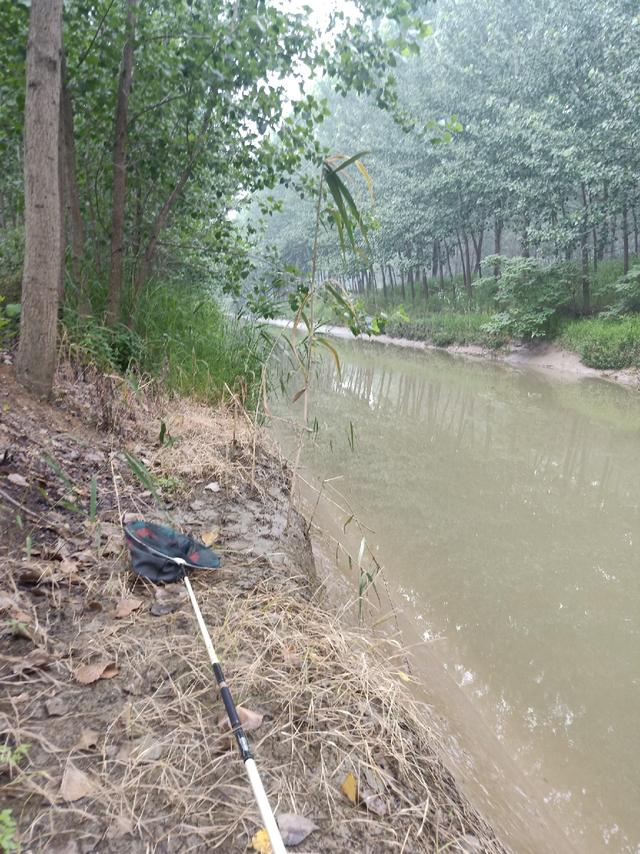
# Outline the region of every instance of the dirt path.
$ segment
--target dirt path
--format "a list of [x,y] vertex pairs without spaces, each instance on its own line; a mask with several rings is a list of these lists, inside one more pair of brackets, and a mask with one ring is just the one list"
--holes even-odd
[[[0,514],[4,571],[0,583],[0,637],[1,804],[10,836],[24,851],[72,854],[91,852],[246,852],[261,824],[241,764],[233,748],[205,654],[182,585],[152,589],[130,574],[120,522],[129,518],[164,519],[163,503],[174,525],[198,537],[216,540],[223,567],[192,579],[237,702],[254,714],[250,736],[276,813],[304,816],[316,827],[294,850],[302,852],[504,852],[492,831],[462,796],[440,759],[438,740],[428,708],[412,699],[403,682],[397,650],[384,649],[365,633],[346,629],[320,602],[309,543],[300,517],[288,511],[289,474],[278,461],[257,446],[241,413],[175,402],[165,420],[165,443],[159,446],[159,405],[137,400],[116,377],[96,391],[94,383],[61,380],[56,406],[38,404],[22,393],[7,366],[0,375]],[[153,474],[153,490],[144,489],[122,454],[125,448]],[[111,432],[95,429],[95,421],[111,421]]]

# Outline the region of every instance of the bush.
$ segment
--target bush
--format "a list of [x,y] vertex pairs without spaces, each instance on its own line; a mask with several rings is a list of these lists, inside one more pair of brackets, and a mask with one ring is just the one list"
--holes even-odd
[[571,310],[575,312],[577,303],[576,297],[579,283],[579,274],[574,266],[566,263],[543,266],[532,258],[517,258],[509,259],[499,256],[493,256],[484,260],[486,265],[500,264],[501,274],[497,288],[496,301],[502,310],[494,316],[484,329],[492,335],[506,334],[519,339],[529,339],[551,336],[558,330],[561,318]]
[[564,345],[578,352],[585,365],[602,370],[618,370],[630,367],[640,367],[640,315],[621,318],[602,317],[575,321],[567,325],[562,334],[561,340]]
[[454,345],[477,344],[492,347],[500,346],[506,342],[506,337],[487,332],[485,328],[491,320],[490,315],[478,314],[469,314],[447,313],[443,312],[414,320],[392,317],[387,321],[385,332],[392,336],[428,342],[443,347]]
[[169,283],[157,283],[145,289],[135,310],[130,327],[120,324],[112,328],[106,327],[94,318],[81,318],[70,304],[66,306],[63,315],[63,330],[71,354],[82,362],[93,364],[102,371],[123,373],[133,371],[162,379],[163,389],[212,401],[220,399],[224,394],[226,386],[241,393],[250,407],[256,400],[261,379],[262,357],[262,338],[259,331],[249,324],[225,316],[213,296],[202,288],[177,287]]
[[615,301],[609,314],[613,316],[619,316],[631,313],[636,313],[640,312],[640,264],[637,264],[629,269],[628,273],[617,280],[612,287],[615,297]]

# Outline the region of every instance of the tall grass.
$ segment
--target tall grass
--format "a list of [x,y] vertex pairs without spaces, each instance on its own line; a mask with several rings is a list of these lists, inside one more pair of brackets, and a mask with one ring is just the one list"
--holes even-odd
[[561,342],[567,347],[578,352],[584,364],[597,369],[609,369],[616,370],[632,367],[640,367],[640,314],[619,318],[592,318],[573,321],[567,324],[561,334]]
[[95,318],[81,318],[71,306],[64,307],[63,327],[71,352],[82,361],[93,363],[101,369],[121,372],[134,371],[159,379],[166,391],[193,396],[206,401],[215,402],[223,396],[226,386],[241,394],[249,407],[255,402],[260,382],[262,363],[262,338],[259,330],[251,325],[225,315],[213,296],[205,290],[197,287],[178,287],[170,283],[154,283],[143,292],[128,326],[121,323],[112,329],[106,328]]

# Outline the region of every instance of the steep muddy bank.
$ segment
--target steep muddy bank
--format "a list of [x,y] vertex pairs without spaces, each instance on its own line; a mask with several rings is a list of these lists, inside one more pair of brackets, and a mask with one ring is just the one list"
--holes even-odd
[[[246,851],[261,823],[240,763],[232,745],[192,614],[180,585],[155,589],[130,575],[121,524],[132,517],[162,520],[215,544],[222,558],[222,569],[193,577],[196,593],[238,703],[255,714],[250,738],[275,812],[302,815],[317,827],[298,850],[373,852],[422,851],[503,854],[505,847],[460,790],[445,764],[432,711],[406,688],[403,653],[364,630],[346,627],[329,607],[316,579],[306,524],[289,506],[289,471],[256,441],[241,410],[209,408],[184,401],[139,401],[116,379],[97,385],[77,376],[59,380],[55,407],[33,401],[15,383],[9,367],[0,374],[1,526],[4,570],[0,599],[4,621],[0,641],[3,694],[0,711],[6,761],[2,768],[2,808],[10,810],[14,840],[33,852],[147,852]],[[146,467],[151,479],[145,487],[123,454],[124,449]],[[84,680],[87,665],[103,676]],[[96,420],[110,424],[109,432],[96,428]],[[158,441],[161,420],[165,422],[164,442]]]

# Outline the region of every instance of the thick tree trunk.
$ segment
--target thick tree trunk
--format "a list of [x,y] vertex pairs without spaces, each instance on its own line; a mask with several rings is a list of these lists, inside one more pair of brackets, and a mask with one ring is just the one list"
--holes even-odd
[[86,274],[84,268],[85,229],[80,205],[76,166],[73,108],[70,94],[65,79],[65,66],[63,57],[62,74],[62,88],[61,92],[62,108],[63,143],[65,186],[65,199],[69,220],[71,243],[71,267],[72,277],[78,291],[78,306],[81,316],[89,316],[91,312],[91,306],[87,289]]
[[22,289],[22,307],[20,337],[16,363],[16,376],[24,386],[38,395],[46,397],[51,393],[56,362],[58,306],[58,291],[63,259],[61,250],[63,229],[61,214],[59,144],[62,32],[62,0],[32,0],[31,4],[26,66],[25,139],[24,174],[25,184],[25,250]]
[[128,0],[127,31],[123,52],[118,87],[115,120],[115,133],[113,153],[113,180],[109,282],[106,321],[110,326],[119,320],[123,280],[125,207],[126,197],[126,153],[128,114],[128,107],[133,71],[135,36],[135,25],[137,0]]

